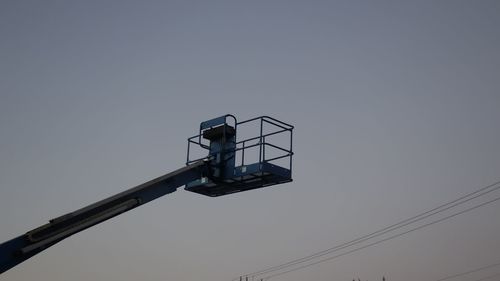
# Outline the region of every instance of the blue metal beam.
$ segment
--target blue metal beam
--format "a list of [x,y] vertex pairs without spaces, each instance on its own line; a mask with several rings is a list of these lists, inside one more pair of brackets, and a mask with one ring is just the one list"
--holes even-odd
[[30,231],[25,234],[8,241],[0,244],[0,273],[4,272],[53,245],[70,236],[109,219],[120,214],[128,211],[162,196],[174,192],[179,187],[204,176],[206,172],[207,166],[206,161],[199,161],[125,191],[73,212],[51,220],[46,224]]

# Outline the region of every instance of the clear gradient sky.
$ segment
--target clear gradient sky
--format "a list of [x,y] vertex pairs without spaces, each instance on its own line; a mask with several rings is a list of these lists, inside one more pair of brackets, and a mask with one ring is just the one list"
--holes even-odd
[[[185,160],[186,138],[196,133],[199,122],[230,112],[241,120],[267,114],[295,125],[294,183],[213,199],[181,190],[72,237],[0,276],[0,280],[105,281],[223,281],[326,249],[434,207],[500,179],[500,1],[33,1],[5,0],[0,2],[0,241],[11,239],[54,218],[183,166]],[[382,280],[429,281],[500,261],[500,203],[495,203],[433,226],[332,261],[271,279],[275,281],[319,281]],[[498,268],[453,280],[472,281],[500,271]]]

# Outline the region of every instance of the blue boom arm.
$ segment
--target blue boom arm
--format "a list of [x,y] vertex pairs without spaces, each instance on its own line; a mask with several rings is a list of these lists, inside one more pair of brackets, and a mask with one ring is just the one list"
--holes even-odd
[[53,245],[70,236],[102,222],[120,214],[128,211],[162,196],[174,192],[179,187],[200,178],[206,173],[208,168],[207,161],[202,160],[172,172],[115,195],[83,208],[51,220],[47,224],[43,225],[9,241],[0,244],[0,273],[4,272]]
[[[200,123],[199,134],[188,139],[188,152],[186,166],[177,170],[73,212],[51,220],[46,224],[9,241],[0,244],[0,274],[53,245],[70,236],[111,218],[162,196],[176,191],[178,187],[185,185],[185,190],[213,197],[221,196],[288,182],[292,182],[292,138],[293,126],[275,119],[268,116],[263,116],[240,122],[233,116],[229,114]],[[253,124],[259,130],[259,135],[246,139],[237,139],[237,131]],[[208,153],[202,158],[191,159],[190,146],[199,146]],[[281,146],[271,141],[277,136],[283,138],[289,142]],[[258,161],[249,162],[247,157],[253,155]]]

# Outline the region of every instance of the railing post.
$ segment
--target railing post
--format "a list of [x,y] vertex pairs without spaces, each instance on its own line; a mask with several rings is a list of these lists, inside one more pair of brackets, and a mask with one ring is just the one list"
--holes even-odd
[[290,160],[289,167],[291,173],[292,171],[292,165],[293,149],[293,130],[290,130],[290,149],[289,147],[290,155]]
[[266,140],[265,142],[265,137],[261,138],[263,139],[263,144],[261,145],[263,145],[262,150],[263,154],[262,152],[263,155],[262,156],[262,162],[265,162],[265,153],[266,145],[265,147]]
[[245,161],[244,163],[245,148],[245,145],[246,141],[243,141],[242,146],[242,157],[241,166],[244,166]]
[[260,132],[259,145],[260,143],[259,148],[259,163],[262,163],[262,148],[263,142],[262,138],[263,132],[263,120],[261,117],[260,124]]

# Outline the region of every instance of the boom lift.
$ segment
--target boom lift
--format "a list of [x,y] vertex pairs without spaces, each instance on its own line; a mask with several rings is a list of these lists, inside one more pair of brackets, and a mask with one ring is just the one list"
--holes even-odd
[[[232,115],[229,114],[200,123],[198,134],[188,139],[188,148],[186,166],[100,201],[75,211],[53,219],[48,223],[15,238],[0,244],[0,274],[66,238],[97,224],[142,205],[162,196],[176,191],[178,187],[185,185],[185,190],[213,197],[239,192],[292,181],[292,144],[293,126],[267,116],[263,116],[240,122]],[[250,126],[258,131],[250,138],[242,138],[236,133]],[[196,157],[196,149],[204,156]]]

